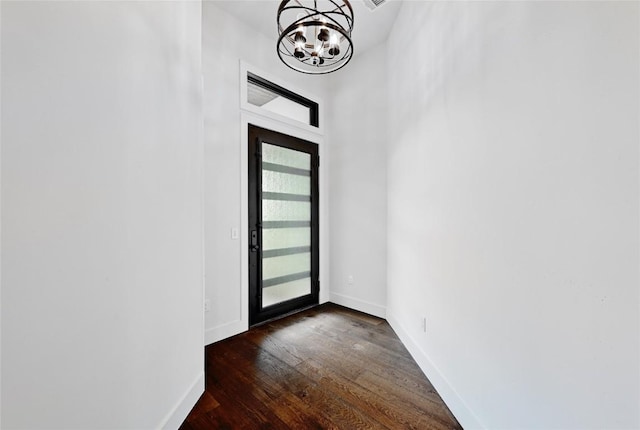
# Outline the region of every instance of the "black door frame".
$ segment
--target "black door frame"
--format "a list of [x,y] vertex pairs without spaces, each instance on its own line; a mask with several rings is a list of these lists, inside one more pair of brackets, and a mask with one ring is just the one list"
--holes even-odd
[[[252,326],[277,317],[318,304],[319,300],[319,170],[318,144],[250,124],[248,124],[248,235],[247,250],[249,257],[249,325]],[[303,296],[270,306],[263,309],[261,305],[262,301],[262,233],[261,214],[262,204],[261,146],[262,142],[311,154],[311,293]],[[252,233],[256,231],[255,238]]]

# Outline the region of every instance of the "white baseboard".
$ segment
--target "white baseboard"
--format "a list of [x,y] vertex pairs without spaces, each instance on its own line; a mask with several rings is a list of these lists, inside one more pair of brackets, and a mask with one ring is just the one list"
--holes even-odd
[[330,301],[337,304],[362,312],[381,318],[386,318],[386,307],[365,301],[352,297],[332,292],[330,295]]
[[159,426],[164,430],[174,430],[180,427],[204,391],[205,387],[204,370],[196,379],[178,404],[173,409],[165,420],[163,425]]
[[213,327],[205,330],[205,346],[213,343],[244,332],[248,330],[248,322],[241,320],[237,320],[232,322]]
[[459,395],[451,386],[448,381],[418,344],[395,316],[390,311],[387,315],[387,320],[402,342],[421,369],[435,388],[445,403],[461,425],[466,430],[483,430],[486,428],[479,421]]

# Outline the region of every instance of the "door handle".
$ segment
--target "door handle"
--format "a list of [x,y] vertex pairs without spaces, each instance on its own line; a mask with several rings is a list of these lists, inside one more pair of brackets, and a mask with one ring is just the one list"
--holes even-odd
[[251,238],[250,239],[250,249],[253,253],[259,250],[258,239],[257,230],[252,230],[250,234]]

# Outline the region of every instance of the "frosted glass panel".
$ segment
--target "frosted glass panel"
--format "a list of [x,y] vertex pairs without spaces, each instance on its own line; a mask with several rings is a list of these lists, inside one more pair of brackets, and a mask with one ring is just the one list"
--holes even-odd
[[265,162],[301,169],[310,170],[310,154],[297,151],[265,143],[262,143],[262,161]]
[[279,96],[274,99],[263,104],[261,107],[267,110],[307,124],[309,123],[310,115],[310,108],[283,97]]
[[311,293],[311,287],[310,278],[306,278],[294,281],[285,283],[270,287],[263,290],[263,307],[269,306],[275,304],[301,296],[306,295]]
[[269,258],[264,258],[262,261],[263,265],[262,270],[263,280],[290,275],[296,273],[307,272],[311,270],[311,265],[310,252]]
[[262,175],[262,189],[266,192],[275,192],[305,195],[310,195],[310,177],[272,171],[267,170],[263,170]]
[[263,221],[306,221],[310,220],[311,208],[310,202],[287,201],[277,200],[262,200],[262,213]]
[[262,235],[263,243],[263,249],[268,250],[297,247],[306,246],[310,246],[311,242],[311,228],[283,228],[281,229],[263,229]]
[[311,158],[310,154],[262,142],[262,203],[262,247],[261,251],[262,265],[262,291],[263,307],[272,305],[311,293],[311,227],[305,226],[311,224]]

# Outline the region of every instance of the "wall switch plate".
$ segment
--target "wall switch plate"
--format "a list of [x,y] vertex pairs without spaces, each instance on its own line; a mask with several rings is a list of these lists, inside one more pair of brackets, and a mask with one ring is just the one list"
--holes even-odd
[[239,229],[235,227],[231,228],[231,239],[233,239],[235,240],[239,238]]
[[354,279],[352,275],[349,275],[348,278],[348,285],[353,285],[354,283]]
[[204,310],[205,312],[209,312],[211,309],[211,304],[210,299],[205,299],[204,302]]

